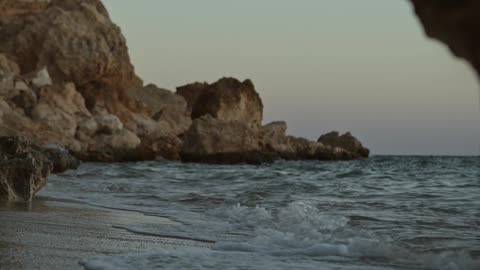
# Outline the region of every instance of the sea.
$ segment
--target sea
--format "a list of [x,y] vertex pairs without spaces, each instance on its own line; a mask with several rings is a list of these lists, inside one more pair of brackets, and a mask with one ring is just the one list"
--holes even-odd
[[128,254],[87,258],[80,263],[87,269],[334,269],[360,270],[401,269],[480,270],[480,157],[427,157],[405,156],[375,156],[364,160],[335,162],[305,161],[280,161],[259,166],[244,165],[228,166],[177,163],[163,161],[114,164],[85,163],[78,170],[52,177],[39,195],[61,199],[71,199],[100,207],[139,212],[149,216],[167,218],[175,221],[175,225],[134,222],[119,228],[133,233],[189,239],[210,243],[209,248],[188,247],[143,254]]

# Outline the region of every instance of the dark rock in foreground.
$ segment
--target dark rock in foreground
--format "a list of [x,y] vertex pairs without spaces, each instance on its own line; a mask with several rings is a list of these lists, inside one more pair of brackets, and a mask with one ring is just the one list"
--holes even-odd
[[44,148],[34,145],[19,137],[0,137],[0,201],[30,201],[36,193],[46,184],[49,173],[60,173],[70,169],[75,169],[79,166],[79,162],[64,150],[50,147]]

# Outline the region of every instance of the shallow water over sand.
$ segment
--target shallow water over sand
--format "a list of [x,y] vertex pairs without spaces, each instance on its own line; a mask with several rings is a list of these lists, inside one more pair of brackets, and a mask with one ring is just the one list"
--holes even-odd
[[272,165],[256,166],[220,166],[157,162],[118,164],[85,164],[80,169],[58,177],[52,177],[40,195],[56,198],[76,199],[97,206],[135,211],[151,216],[167,217],[174,222],[163,224],[142,221],[125,224],[114,224],[114,228],[139,234],[197,240],[212,244],[211,248],[188,248],[145,254],[130,254],[84,259],[81,264],[90,269],[480,269],[480,158],[454,157],[376,157],[364,160],[347,162],[278,162]]

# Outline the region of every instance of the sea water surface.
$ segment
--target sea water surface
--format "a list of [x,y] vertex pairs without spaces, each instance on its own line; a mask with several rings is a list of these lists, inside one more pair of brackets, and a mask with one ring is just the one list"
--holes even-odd
[[86,258],[82,263],[86,269],[350,269],[405,269],[480,270],[480,157],[397,157],[379,156],[368,159],[345,162],[326,162],[310,161],[294,162],[280,161],[271,165],[253,166],[224,166],[162,162],[152,162],[117,164],[83,164],[79,170],[51,178],[40,195],[56,198],[74,199],[98,206],[137,211],[147,215],[166,217],[176,221],[176,225],[142,224],[141,222],[114,228],[144,234],[192,239],[213,243],[210,249],[187,248],[154,253]]

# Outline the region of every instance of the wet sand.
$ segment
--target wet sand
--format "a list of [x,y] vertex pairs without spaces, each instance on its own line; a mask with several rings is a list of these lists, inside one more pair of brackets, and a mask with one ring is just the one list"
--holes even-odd
[[175,224],[175,222],[165,218],[148,216],[135,212],[100,208],[71,201],[63,201],[46,198],[36,198],[31,204],[20,204],[0,205],[0,266],[1,270],[12,269],[83,269],[79,262],[84,259],[96,256],[124,254],[129,253],[146,253],[188,246],[206,247],[211,244],[166,236],[162,237],[136,234],[117,227],[137,222],[158,224],[158,226]]

